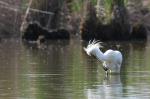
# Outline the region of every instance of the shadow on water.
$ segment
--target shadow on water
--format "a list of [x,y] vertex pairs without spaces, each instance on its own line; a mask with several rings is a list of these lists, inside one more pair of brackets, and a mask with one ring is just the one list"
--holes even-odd
[[[50,40],[48,41],[47,41],[43,43],[39,43],[36,41],[31,41],[27,42],[29,41],[24,41],[22,42],[24,46],[30,49],[30,48],[37,49],[48,49],[50,44],[52,46],[54,46],[52,47],[56,49],[58,47],[63,47],[69,45],[69,42],[71,41],[67,40]],[[57,47],[56,48],[56,46],[57,46]]]

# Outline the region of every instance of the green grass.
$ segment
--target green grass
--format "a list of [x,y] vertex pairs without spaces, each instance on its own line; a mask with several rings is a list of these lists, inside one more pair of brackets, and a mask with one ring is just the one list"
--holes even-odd
[[126,6],[128,2],[128,0],[104,0],[104,4],[105,12],[106,15],[103,23],[107,23],[106,24],[111,22],[112,18],[113,5],[116,4],[120,5],[121,6]]
[[83,5],[83,0],[73,0],[71,4],[71,11],[75,12],[79,12],[81,9]]
[[[85,5],[85,0],[72,0],[71,7],[71,11],[74,12],[80,12],[82,10]],[[91,0],[92,5],[96,6],[95,5],[97,4],[97,0]]]

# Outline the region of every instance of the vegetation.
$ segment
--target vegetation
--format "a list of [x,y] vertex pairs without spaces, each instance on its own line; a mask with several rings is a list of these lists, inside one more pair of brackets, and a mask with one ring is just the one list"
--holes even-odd
[[[142,22],[142,18],[138,18],[138,20],[141,20],[141,21],[132,21],[132,17],[130,17],[134,15],[129,12],[134,12],[138,7],[139,12],[142,8],[139,7],[139,5],[142,6],[142,1],[137,3],[137,1],[133,0],[63,0],[57,1],[53,0],[47,1],[49,0],[44,0],[39,3],[38,2],[33,0],[34,1],[32,5],[33,8],[36,8],[45,11],[49,11],[53,13],[53,15],[49,15],[38,13],[32,13],[30,14],[32,19],[30,20],[38,20],[41,25],[50,29],[64,28],[71,32],[71,34],[80,33],[81,33],[81,35],[82,39],[87,40],[94,38],[102,40],[119,40],[140,39],[146,39],[147,37],[147,33],[146,28],[143,22]],[[145,13],[145,9],[143,12]],[[51,5],[48,4],[50,3]]]
[[[18,4],[19,0],[13,0],[16,4],[16,9],[12,8],[8,8],[8,9],[13,10],[20,9],[17,11],[21,11],[23,12],[21,16],[25,16],[22,23],[26,22],[25,23],[33,22],[34,21],[38,21],[43,27],[48,29],[51,30],[58,29],[62,28],[68,30],[72,35],[75,34],[81,35],[82,39],[88,39],[95,38],[103,40],[126,40],[134,38],[136,39],[142,37],[142,39],[146,39],[147,37],[147,31],[149,27],[150,22],[148,22],[149,12],[149,8],[150,2],[147,0],[41,0],[43,1],[37,0],[23,0],[19,3]],[[2,2],[2,4],[8,4],[12,1],[6,1],[4,0],[5,3]],[[32,1],[32,3],[29,7],[29,1]],[[27,8],[31,7],[30,8],[29,13],[27,9]],[[2,7],[1,9],[5,7],[1,6]],[[19,24],[21,24],[20,21]]]
[[[91,13],[91,12],[85,15],[86,17],[87,18],[83,19],[81,31],[82,39],[88,40],[92,38],[90,37],[103,40],[121,40],[138,39],[146,39],[147,37],[147,33],[146,28],[142,22],[138,23],[139,24],[141,25],[137,26],[135,21],[134,23],[130,18],[131,18],[129,14],[130,11],[128,11],[133,9],[127,9],[128,5],[128,4],[130,0],[97,0],[96,17],[95,21],[91,20],[96,16],[92,14]],[[92,25],[92,30],[88,28],[91,26],[91,22],[95,22],[96,25]],[[94,10],[89,10],[89,7],[87,7],[87,11],[93,11],[94,13]],[[90,33],[88,32],[86,31],[90,31]],[[90,8],[94,9],[91,7],[90,7]],[[88,18],[91,17],[93,17],[92,18]],[[136,10],[135,8],[134,10]]]

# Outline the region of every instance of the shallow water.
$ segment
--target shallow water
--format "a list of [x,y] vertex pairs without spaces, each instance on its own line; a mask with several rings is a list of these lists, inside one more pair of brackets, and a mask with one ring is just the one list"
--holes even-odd
[[104,46],[101,51],[105,51],[109,48],[113,49],[117,49],[121,51],[124,59],[120,75],[109,75],[107,78],[103,69],[102,68],[102,64],[92,57],[87,56],[83,50],[83,46],[87,45],[87,43],[79,40],[61,41],[50,41],[43,45],[39,46],[35,44],[30,44],[22,43],[20,40],[13,39],[9,40],[4,40],[0,41],[0,99],[150,99],[150,43],[141,41],[137,42],[120,42],[122,43],[114,42],[106,42],[102,44]]

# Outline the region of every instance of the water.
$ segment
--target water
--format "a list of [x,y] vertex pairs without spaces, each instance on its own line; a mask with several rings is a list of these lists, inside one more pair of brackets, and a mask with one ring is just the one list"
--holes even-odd
[[85,46],[88,42],[83,42],[79,40],[61,41],[50,41],[44,45],[38,46],[35,44],[30,44],[22,43],[20,40],[12,39],[10,40],[4,40],[0,41],[0,99],[150,99],[150,43],[141,41],[137,42],[124,42],[120,43],[116,42],[108,42],[101,44],[105,47],[101,49],[104,51],[109,48],[116,49],[120,50],[123,54],[124,59],[120,75],[109,75],[107,78],[103,69],[102,68],[102,64],[92,57],[87,56],[83,50],[83,46]]

